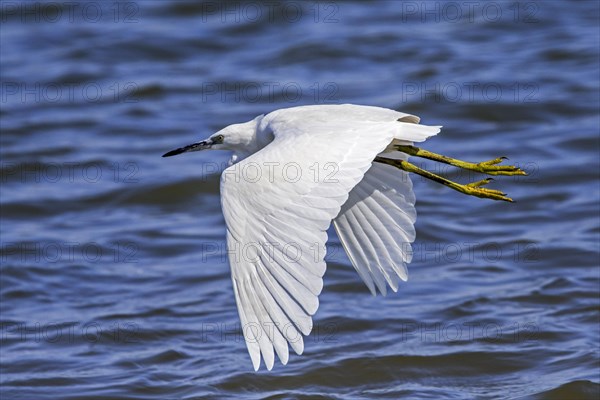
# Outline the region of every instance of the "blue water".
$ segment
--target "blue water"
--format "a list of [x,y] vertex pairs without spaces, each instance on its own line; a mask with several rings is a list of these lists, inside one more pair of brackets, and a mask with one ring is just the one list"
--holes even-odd
[[[598,399],[600,383],[599,342],[600,233],[599,136],[599,7],[597,1],[491,2],[224,2],[8,2],[0,3],[1,126],[0,392],[2,399],[330,398],[491,399]],[[204,138],[220,128],[285,106],[347,102],[382,106],[420,115],[424,124],[444,126],[442,133],[426,143],[426,149],[475,162],[504,155],[530,173],[525,177],[499,177],[494,184],[517,201],[511,205],[465,196],[417,176],[414,180],[419,218],[409,281],[387,297],[371,297],[332,234],[321,304],[302,356],[291,356],[288,365],[254,372],[241,335],[224,246],[225,228],[219,205],[219,173],[230,156],[224,153],[192,154],[163,160],[163,152]],[[415,159],[416,164],[463,182],[482,178]]]

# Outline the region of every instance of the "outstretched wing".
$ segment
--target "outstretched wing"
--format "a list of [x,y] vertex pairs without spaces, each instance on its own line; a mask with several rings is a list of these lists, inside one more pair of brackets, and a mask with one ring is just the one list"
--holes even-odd
[[396,135],[399,122],[332,122],[318,118],[299,119],[279,112],[275,117],[266,116],[259,126],[260,130],[272,132],[275,140],[261,150],[224,171],[221,180],[221,195],[223,212],[227,226],[227,242],[234,291],[245,340],[255,369],[260,367],[261,353],[268,369],[273,368],[275,352],[284,365],[288,360],[288,344],[300,355],[304,349],[302,335],[308,335],[312,328],[312,316],[319,306],[318,297],[323,286],[322,279],[326,266],[324,261],[327,230],[332,220],[339,212],[353,187],[361,181],[376,155],[383,151]]
[[[386,164],[374,163],[361,182],[350,192],[348,200],[334,221],[336,232],[353,265],[373,295],[379,290],[382,294],[386,295],[386,282],[395,293],[398,289],[399,280],[407,280],[408,274],[406,266],[412,260],[412,250],[411,245],[415,237],[414,224],[416,220],[415,198],[412,188],[412,183],[407,173]],[[401,157],[407,159],[406,154]],[[364,241],[363,236],[369,239]]]
[[[359,184],[354,187],[334,222],[335,229],[346,252],[354,267],[374,296],[377,289],[385,296],[388,284],[395,293],[398,289],[399,280],[407,280],[408,274],[406,266],[412,259],[412,243],[415,238],[414,224],[416,220],[415,198],[412,188],[412,183],[408,173],[385,164],[374,163]],[[422,141],[438,133],[441,127],[418,125],[419,118],[407,115],[400,120],[404,122],[402,134],[395,137],[393,144],[412,144],[412,141]],[[407,160],[408,156],[395,150],[391,146],[381,155],[388,158]]]

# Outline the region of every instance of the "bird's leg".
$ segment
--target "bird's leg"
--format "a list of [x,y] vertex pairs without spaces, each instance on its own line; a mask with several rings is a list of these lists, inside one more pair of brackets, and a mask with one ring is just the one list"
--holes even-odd
[[492,181],[492,178],[487,178],[483,180],[466,184],[460,184],[447,179],[420,168],[404,160],[391,159],[377,156],[374,161],[390,165],[405,171],[415,173],[429,179],[442,184],[462,193],[478,197],[511,202],[514,201],[512,199],[507,197],[505,193],[497,190],[489,189],[481,187]]
[[417,147],[408,145],[395,145],[394,148],[409,155],[429,159],[461,168],[478,172],[490,175],[527,175],[526,172],[515,166],[505,165],[496,165],[507,159],[507,157],[500,157],[492,160],[476,163],[467,162],[427,151]]

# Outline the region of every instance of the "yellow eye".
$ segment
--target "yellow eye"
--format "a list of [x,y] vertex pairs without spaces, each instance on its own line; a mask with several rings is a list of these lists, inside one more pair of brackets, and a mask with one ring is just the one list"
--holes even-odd
[[213,140],[214,143],[222,143],[224,139],[224,136],[222,135],[217,135]]

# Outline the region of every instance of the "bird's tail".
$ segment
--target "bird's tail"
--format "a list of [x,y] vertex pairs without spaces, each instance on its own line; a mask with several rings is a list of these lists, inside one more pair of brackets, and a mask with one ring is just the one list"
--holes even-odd
[[395,143],[398,144],[408,144],[405,142],[420,142],[424,141],[429,137],[437,135],[441,131],[442,126],[433,126],[421,125],[416,123],[404,122],[395,122],[396,126],[397,124],[394,143],[396,141],[401,141],[404,143]]

